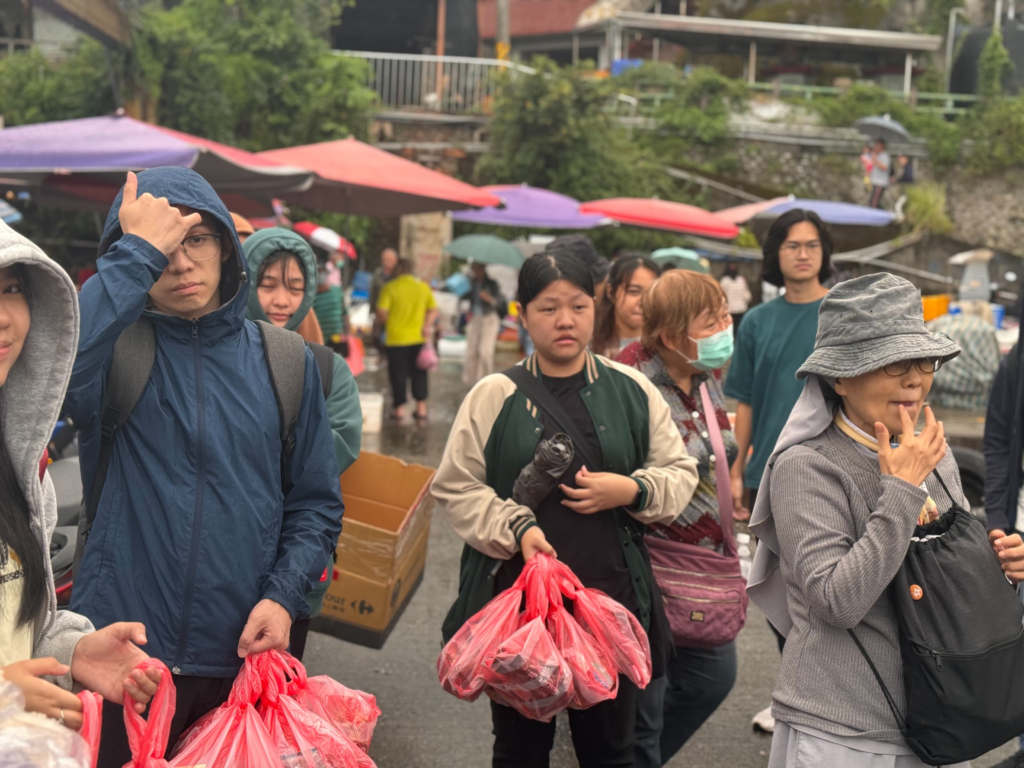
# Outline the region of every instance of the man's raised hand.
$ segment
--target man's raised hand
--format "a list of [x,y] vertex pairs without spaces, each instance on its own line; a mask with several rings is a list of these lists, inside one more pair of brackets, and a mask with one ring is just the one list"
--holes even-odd
[[155,198],[148,192],[137,196],[138,182],[134,172],[129,172],[124,187],[119,216],[122,232],[140,237],[169,258],[174,254],[191,228],[201,223],[203,219],[199,213],[183,215],[164,198]]

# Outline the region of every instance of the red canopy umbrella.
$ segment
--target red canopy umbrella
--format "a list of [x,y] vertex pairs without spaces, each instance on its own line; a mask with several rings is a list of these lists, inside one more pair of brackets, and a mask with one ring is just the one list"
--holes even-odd
[[357,259],[357,252],[352,243],[333,230],[310,222],[298,222],[293,224],[293,230],[314,244],[328,251],[337,251],[352,260]]
[[364,143],[352,138],[262,152],[261,156],[279,164],[299,167],[314,171],[317,175],[312,186],[304,190],[285,193],[280,196],[289,202],[321,210],[382,217],[500,205],[501,201],[497,196],[476,187]]
[[656,199],[636,198],[615,198],[581,203],[580,212],[599,214],[623,224],[721,239],[733,239],[739,234],[739,229],[733,224],[709,212],[695,206]]

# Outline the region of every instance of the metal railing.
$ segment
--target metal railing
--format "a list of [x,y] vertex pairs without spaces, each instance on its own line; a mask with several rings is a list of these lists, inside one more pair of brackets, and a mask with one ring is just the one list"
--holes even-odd
[[500,84],[501,74],[507,71],[528,74],[537,74],[535,69],[509,61],[468,57],[403,54],[356,51],[337,51],[338,54],[365,60],[369,64],[367,86],[377,92],[382,109],[430,111],[446,114],[485,114],[489,112]]

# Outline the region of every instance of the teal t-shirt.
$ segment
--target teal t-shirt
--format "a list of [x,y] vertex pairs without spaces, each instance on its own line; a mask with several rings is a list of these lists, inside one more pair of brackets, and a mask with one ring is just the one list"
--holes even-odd
[[767,462],[803,388],[803,382],[796,379],[796,372],[814,349],[820,300],[805,304],[793,304],[780,297],[749,310],[741,323],[725,388],[725,394],[751,406],[753,453],[746,467],[744,482],[747,488],[758,488]]

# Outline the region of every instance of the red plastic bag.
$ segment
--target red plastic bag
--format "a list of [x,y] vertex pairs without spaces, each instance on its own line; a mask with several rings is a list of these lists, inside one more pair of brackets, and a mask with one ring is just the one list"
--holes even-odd
[[591,634],[620,673],[625,675],[640,688],[644,690],[650,682],[652,674],[652,662],[648,636],[640,623],[630,611],[606,594],[596,589],[577,589],[574,596],[574,616],[581,628]]
[[444,647],[437,663],[438,676],[444,690],[465,701],[475,701],[484,689],[485,683],[481,673],[484,659],[496,649],[501,641],[511,636],[519,626],[520,610],[523,594],[521,577],[513,587],[503,592],[492,600],[480,611],[468,620]]
[[574,695],[570,707],[574,709],[586,709],[606,700],[614,699],[618,692],[619,673],[595,639],[581,628],[575,620],[558,602],[549,613],[547,625],[556,649],[564,660],[573,678]]
[[82,701],[83,709],[83,723],[78,733],[86,743],[92,756],[90,763],[92,768],[96,768],[102,727],[102,707],[103,699],[100,694],[89,691],[83,691],[78,694],[78,698]]
[[280,658],[260,653],[255,664],[259,669],[263,688],[259,710],[279,756],[280,764],[286,768],[376,768],[374,762],[342,732],[325,719],[305,709],[293,698],[287,694],[288,685],[286,669]]
[[203,717],[179,740],[170,763],[171,768],[282,768],[276,747],[254,705],[259,698],[262,689],[250,656],[237,676],[227,702]]
[[134,709],[134,702],[128,693],[124,693],[124,719],[133,760],[126,764],[125,768],[168,768],[169,764],[164,758],[171,725],[176,706],[176,691],[171,674],[164,663],[154,658],[149,658],[140,663],[136,669],[156,668],[160,670],[162,674],[156,693],[149,706],[147,719],[143,719]]
[[512,707],[528,718],[546,722],[570,706],[575,695],[572,672],[556,648],[554,642],[545,625],[550,608],[552,560],[545,556],[536,556],[527,564],[521,577],[525,582],[526,610],[521,618],[521,628],[499,644],[498,648],[483,661],[482,676],[488,687],[488,695],[494,700]]
[[376,723],[381,713],[372,694],[350,689],[328,676],[307,677],[305,668],[297,659],[285,652],[269,651],[262,655],[268,663],[276,664],[289,678],[287,693],[304,709],[320,717],[338,729],[364,753],[368,752]]

